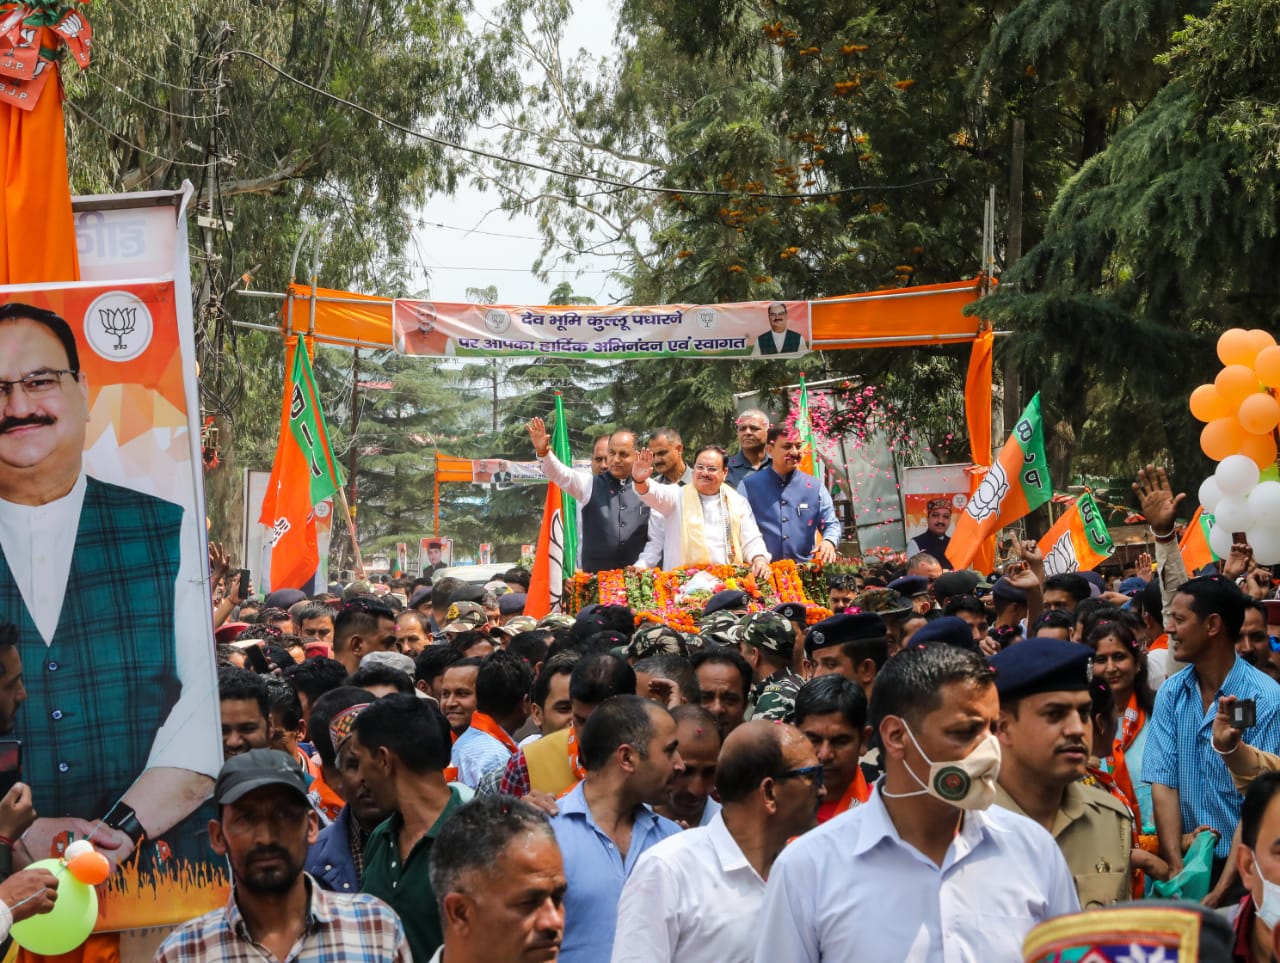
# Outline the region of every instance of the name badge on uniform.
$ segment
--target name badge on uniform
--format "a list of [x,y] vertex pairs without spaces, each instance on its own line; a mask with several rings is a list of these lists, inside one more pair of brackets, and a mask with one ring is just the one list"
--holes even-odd
[[809,507],[807,503],[802,503],[798,506],[800,510],[807,510]]

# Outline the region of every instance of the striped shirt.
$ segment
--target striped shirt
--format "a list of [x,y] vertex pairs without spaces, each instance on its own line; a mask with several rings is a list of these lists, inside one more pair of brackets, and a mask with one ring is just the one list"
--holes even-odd
[[[343,895],[327,892],[305,875],[309,902],[303,934],[280,963],[347,963],[353,961],[376,963],[413,963],[401,920],[384,902],[366,894]],[[238,908],[234,892],[227,906],[185,923],[171,934],[157,950],[154,963],[262,963],[275,960],[274,955],[254,941]]]
[[1256,701],[1256,725],[1243,731],[1244,742],[1267,751],[1280,751],[1280,688],[1275,681],[1238,657],[1207,709],[1202,707],[1198,673],[1193,665],[1171,676],[1158,690],[1152,716],[1147,725],[1147,744],[1142,758],[1141,777],[1146,782],[1178,789],[1183,833],[1205,824],[1220,832],[1214,855],[1225,858],[1229,853],[1234,829],[1239,820],[1243,797],[1235,788],[1223,759],[1212,749],[1212,725],[1217,709],[1217,696],[1228,695]]

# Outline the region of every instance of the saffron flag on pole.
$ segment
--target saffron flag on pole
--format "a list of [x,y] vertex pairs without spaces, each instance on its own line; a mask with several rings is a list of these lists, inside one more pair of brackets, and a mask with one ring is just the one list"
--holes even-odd
[[1048,472],[1038,391],[1016,423],[1010,436],[993,465],[982,474],[955,528],[946,554],[956,570],[968,567],[986,539],[1051,499],[1052,491]]
[[802,372],[800,376],[800,383],[795,426],[803,446],[802,459],[799,468],[803,471],[815,477],[820,485],[824,484],[823,467],[813,431],[809,399],[805,378]]
[[[525,613],[535,618],[562,611],[564,582],[573,576],[577,557],[577,501],[548,481],[548,488],[525,608]],[[555,420],[551,446],[556,458],[566,465],[572,464],[562,398],[557,391],[555,397]]]
[[272,589],[303,587],[313,578],[319,563],[314,506],[335,494],[344,482],[341,469],[333,455],[306,346],[295,337],[288,339],[287,350],[293,357],[286,380],[278,445],[259,521],[271,529],[268,535],[271,557],[269,583]]
[[1219,558],[1210,547],[1209,533],[1214,523],[1214,516],[1203,512],[1199,507],[1187,527],[1180,544],[1180,550],[1184,564],[1188,572],[1194,572],[1206,565],[1216,562]]
[[1040,541],[1038,547],[1043,557],[1046,576],[1081,571],[1090,571],[1113,554],[1113,542],[1101,512],[1091,494],[1085,492],[1066,510],[1051,529]]
[[[813,476],[821,487],[825,487],[824,468],[813,431],[808,391],[803,372],[801,374],[795,426],[803,446],[800,466],[800,470]],[[815,534],[815,550],[824,541],[820,528]]]

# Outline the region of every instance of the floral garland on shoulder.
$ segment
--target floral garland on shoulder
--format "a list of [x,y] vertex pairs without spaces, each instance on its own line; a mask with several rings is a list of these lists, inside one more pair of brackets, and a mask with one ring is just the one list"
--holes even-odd
[[757,579],[747,565],[699,565],[670,570],[648,570],[620,569],[591,573],[577,572],[566,586],[566,611],[573,615],[588,604],[625,605],[636,613],[637,624],[644,621],[661,622],[687,634],[695,632],[707,600],[718,591],[740,589],[750,596],[749,611],[767,610],[788,601],[806,605],[806,623],[813,624],[831,615],[823,566],[818,562],[797,563],[791,559],[770,564],[771,574],[767,580]]

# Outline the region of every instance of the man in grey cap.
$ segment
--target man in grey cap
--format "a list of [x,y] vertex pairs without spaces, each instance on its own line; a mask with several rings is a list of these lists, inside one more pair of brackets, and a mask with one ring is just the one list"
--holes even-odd
[[182,963],[256,958],[266,952],[271,958],[407,963],[411,958],[404,928],[396,914],[382,901],[363,894],[349,896],[325,892],[303,869],[309,845],[318,837],[318,817],[309,804],[305,779],[297,762],[278,750],[256,749],[229,759],[222,767],[213,793],[219,817],[209,821],[210,844],[216,853],[227,857],[233,872],[233,890],[227,906],[181,925],[164,942],[154,958],[160,963]]
[[754,680],[746,718],[772,721],[791,722],[794,716],[795,698],[803,682],[791,668],[795,645],[795,637],[792,623],[782,614],[775,612],[760,612],[749,615],[739,627],[740,651],[752,668]]

